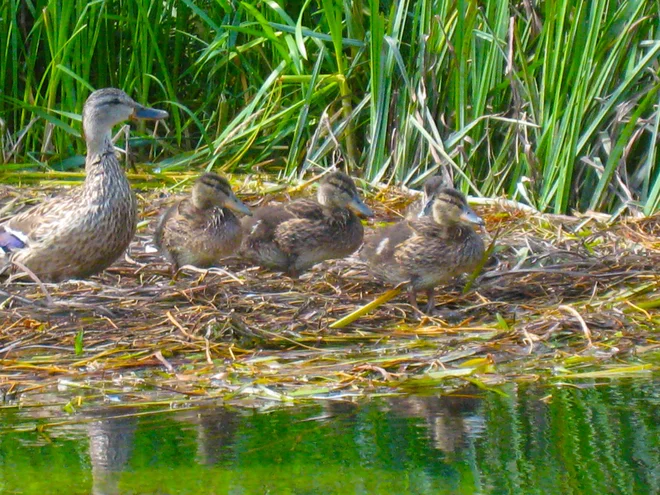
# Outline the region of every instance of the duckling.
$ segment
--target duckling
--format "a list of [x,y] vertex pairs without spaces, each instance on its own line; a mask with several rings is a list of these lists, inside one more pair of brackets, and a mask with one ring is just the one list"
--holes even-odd
[[293,277],[298,275],[321,261],[346,257],[356,251],[362,243],[364,231],[362,224],[354,211],[366,217],[372,217],[373,213],[363,202],[352,179],[343,172],[337,171],[326,176],[319,185],[316,201],[309,199],[303,199],[282,205],[262,207],[256,210],[253,217],[243,219],[244,238],[242,248],[244,257],[267,268],[283,271]]
[[137,103],[121,90],[113,88],[94,90],[85,103],[82,115],[82,124],[87,147],[85,166],[87,176],[82,185],[14,216],[0,226],[0,265],[4,265],[3,272],[13,265],[25,267],[41,280],[56,282],[72,278],[83,278],[97,273],[109,266],[126,250],[135,233],[137,221],[137,204],[135,196],[115,154],[111,138],[112,127],[128,119],[158,120],[168,117],[167,111],[147,108]]
[[432,176],[426,179],[423,186],[422,193],[422,197],[411,204],[406,211],[405,216],[406,219],[412,220],[419,217],[424,216],[424,210],[430,198],[439,192],[444,187],[444,181],[442,177],[438,175]]
[[359,255],[362,260],[367,262],[370,272],[378,278],[394,284],[408,282],[408,292],[410,304],[418,310],[416,295],[418,290],[425,290],[428,296],[427,313],[432,313],[434,308],[434,288],[449,281],[460,274],[473,271],[484,256],[484,242],[470,224],[483,225],[483,221],[468,205],[464,195],[454,189],[445,187],[432,194],[422,212],[423,216],[410,220],[406,220],[380,230],[374,235],[367,239]]
[[154,235],[155,244],[173,265],[174,270],[185,264],[206,268],[214,265],[221,259],[235,253],[240,246],[242,237],[241,223],[231,210],[250,216],[252,214],[248,207],[235,196],[228,181],[215,173],[205,173],[197,179],[193,187],[191,199],[183,199],[168,209],[161,218]]

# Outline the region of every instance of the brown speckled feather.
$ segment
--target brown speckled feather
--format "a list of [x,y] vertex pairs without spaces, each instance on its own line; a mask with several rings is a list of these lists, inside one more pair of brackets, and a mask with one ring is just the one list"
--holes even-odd
[[184,265],[192,265],[204,268],[217,265],[221,259],[231,255],[239,248],[241,241],[241,228],[239,220],[230,209],[217,207],[204,209],[196,208],[189,199],[184,199],[168,209],[161,219],[155,233],[155,243],[177,268]]
[[403,221],[383,229],[366,239],[360,254],[361,259],[368,263],[370,271],[379,278],[394,284],[410,281],[415,289],[428,289],[446,283],[456,276],[474,269],[483,256],[484,246],[482,239],[470,226],[461,224],[441,225],[428,216],[413,220]]
[[327,259],[341,258],[350,255],[359,248],[362,242],[364,230],[359,218],[348,209],[328,209],[322,219],[296,218],[283,223],[277,227],[275,234],[275,240],[280,249],[289,255],[294,269],[299,272],[307,269],[315,264]]
[[363,238],[363,227],[358,217],[345,205],[354,202],[363,208],[366,213],[371,214],[367,207],[363,205],[352,180],[344,174],[336,172],[328,176],[319,188],[319,202],[308,199],[298,200],[288,204],[262,207],[255,211],[253,217],[243,219],[244,239],[241,251],[246,258],[269,268],[280,270],[295,275],[324,260],[346,257],[359,248]]
[[287,271],[301,272],[323,260],[348,256],[360,247],[363,235],[363,227],[356,215],[346,208],[327,208],[310,199],[301,199],[286,205],[268,206],[257,210],[252,218],[243,218],[243,225],[246,238],[243,247],[245,256],[271,268]]
[[427,217],[409,222],[410,226],[414,233],[411,237],[396,248],[394,258],[410,280],[415,289],[428,289],[447,282],[458,275],[474,270],[484,254],[484,245],[480,236],[469,226],[460,224],[447,226],[438,225],[431,219]]
[[98,272],[112,264],[127,248],[135,232],[137,213],[137,202],[126,177],[113,153],[107,153],[100,157],[88,157],[87,176],[84,186],[73,189],[66,194],[51,199],[9,220],[6,225],[10,231],[19,232],[27,238],[27,247],[16,252],[13,258],[28,267],[44,281],[58,281],[70,278],[82,278]]
[[83,111],[83,128],[87,144],[86,177],[83,185],[42,203],[12,218],[0,226],[0,248],[7,266],[13,261],[15,266],[23,265],[42,280],[55,282],[71,278],[82,278],[97,273],[112,264],[127,248],[135,232],[137,215],[137,201],[128,181],[115,155],[111,139],[111,130],[114,125],[131,118],[159,119],[167,117],[167,112],[146,108],[136,103],[122,91],[114,88],[105,88],[93,92],[86,101]]

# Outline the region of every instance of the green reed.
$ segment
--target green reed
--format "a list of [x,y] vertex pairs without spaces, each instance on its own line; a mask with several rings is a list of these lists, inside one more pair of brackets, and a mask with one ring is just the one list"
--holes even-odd
[[339,164],[368,181],[391,181],[416,185],[428,174],[442,172],[471,194],[506,195],[545,211],[566,212],[574,208],[613,211],[630,208],[653,213],[660,203],[659,167],[655,150],[660,122],[658,111],[660,80],[657,76],[659,3],[640,0],[549,0],[539,3],[462,0],[382,1],[227,2],[115,0],[100,1],[10,0],[0,5],[0,129],[3,161],[59,168],[64,161],[84,152],[77,121],[85,98],[93,87],[120,86],[140,101],[167,107],[172,113],[162,170],[204,167],[236,172],[264,171],[290,177],[318,167]]

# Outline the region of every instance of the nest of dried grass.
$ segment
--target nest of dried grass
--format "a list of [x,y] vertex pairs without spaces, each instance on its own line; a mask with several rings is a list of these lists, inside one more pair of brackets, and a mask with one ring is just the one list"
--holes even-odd
[[[43,285],[20,281],[0,286],[0,386],[7,401],[20,400],[22,405],[76,401],[81,404],[117,397],[133,404],[142,403],[263,397],[280,400],[394,393],[417,387],[456,387],[468,381],[484,387],[512,379],[536,379],[540,377],[593,378],[653,372],[658,343],[654,336],[659,316],[658,276],[660,220],[656,217],[607,223],[605,218],[537,215],[496,204],[476,208],[486,221],[489,238],[497,236],[493,258],[466,294],[462,292],[463,283],[439,291],[437,316],[419,318],[401,294],[341,329],[329,328],[332,323],[379,297],[389,288],[372,279],[360,264],[351,259],[323,263],[297,281],[229,259],[226,267],[204,271],[183,270],[173,279],[166,261],[150,249],[152,229],[160,209],[172,199],[155,191],[141,195],[144,221],[127,255],[105,272],[89,280]],[[372,202],[379,220],[392,220],[412,198],[398,190],[386,190]],[[24,207],[25,190],[6,188],[0,208],[2,220]],[[35,188],[30,198],[38,199],[52,191]]]

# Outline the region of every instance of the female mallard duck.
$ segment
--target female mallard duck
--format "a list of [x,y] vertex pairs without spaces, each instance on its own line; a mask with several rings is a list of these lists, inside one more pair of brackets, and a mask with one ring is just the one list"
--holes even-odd
[[284,205],[262,207],[256,210],[253,217],[243,219],[244,238],[242,250],[245,257],[265,267],[286,272],[295,277],[315,264],[325,260],[346,257],[358,249],[363,239],[363,226],[353,210],[367,217],[373,216],[372,211],[364,204],[352,179],[344,173],[337,171],[326,176],[319,185],[317,200],[303,199]]
[[13,217],[0,226],[0,249],[4,254],[4,263],[8,264],[14,261],[16,266],[24,266],[42,280],[55,282],[70,278],[83,278],[99,272],[114,262],[127,248],[136,230],[137,205],[135,196],[115,154],[111,138],[112,127],[128,119],[162,119],[168,117],[168,112],[144,107],[137,103],[119,89],[107,88],[95,91],[89,96],[83,108],[82,123],[87,146],[86,177],[82,186],[49,200]]
[[410,304],[418,310],[416,294],[418,290],[426,290],[428,297],[427,313],[432,312],[434,307],[434,288],[449,281],[460,274],[473,271],[484,255],[484,242],[469,224],[483,225],[482,219],[469,207],[463,194],[451,188],[442,188],[431,196],[421,217],[404,221],[383,229],[367,239],[359,257],[366,261],[371,272],[377,277],[394,284],[408,282]]
[[242,236],[241,223],[231,210],[248,215],[253,213],[235,196],[228,181],[214,173],[206,173],[197,179],[193,187],[191,198],[182,200],[167,210],[157,226],[154,239],[155,243],[171,262],[175,270],[184,265],[192,265],[203,268],[213,266],[221,259],[232,254],[240,247]]

